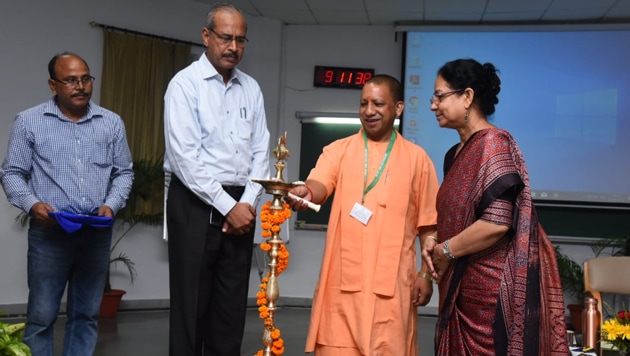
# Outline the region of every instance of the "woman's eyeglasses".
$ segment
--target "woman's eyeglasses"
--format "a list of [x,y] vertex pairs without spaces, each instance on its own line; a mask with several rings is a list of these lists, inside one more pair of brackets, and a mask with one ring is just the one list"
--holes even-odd
[[460,90],[455,90],[446,92],[438,93],[434,93],[430,99],[430,103],[432,104],[441,102],[443,98],[444,98],[449,95],[456,93],[462,92],[465,90],[463,89],[458,89]]

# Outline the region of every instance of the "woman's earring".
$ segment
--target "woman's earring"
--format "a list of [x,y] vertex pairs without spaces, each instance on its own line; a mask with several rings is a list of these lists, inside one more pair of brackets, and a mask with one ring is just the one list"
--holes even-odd
[[468,109],[465,114],[465,122],[468,122],[469,113]]

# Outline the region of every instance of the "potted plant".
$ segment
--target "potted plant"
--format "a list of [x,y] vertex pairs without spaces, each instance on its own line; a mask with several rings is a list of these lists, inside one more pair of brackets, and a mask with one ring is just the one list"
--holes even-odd
[[[570,297],[574,297],[578,302],[574,304],[568,304],[567,308],[569,312],[573,329],[577,333],[582,333],[582,322],[581,318],[585,294],[584,287],[584,276],[583,265],[576,262],[568,256],[561,252],[560,247],[556,245],[555,249],[560,278],[564,292]],[[630,252],[628,245],[630,242],[630,237],[620,237],[618,238],[602,239],[590,245],[594,258],[599,256],[605,251],[609,251],[610,256],[623,256]],[[610,248],[610,250],[605,249]]]
[[569,312],[573,331],[577,333],[582,333],[581,317],[583,306],[581,303],[584,299],[584,284],[583,267],[566,255],[561,252],[559,246],[556,246],[555,249],[559,273],[563,289],[566,294],[571,297],[575,297],[581,304],[568,304],[567,308]]
[[123,264],[132,284],[137,274],[133,260],[126,253],[117,251],[118,244],[124,239],[133,228],[139,224],[145,224],[151,226],[157,226],[163,223],[164,176],[162,162],[162,158],[155,159],[142,159],[134,162],[134,181],[125,207],[118,212],[116,217],[119,233],[115,238],[110,251],[110,257],[103,298],[100,311],[101,317],[106,318],[114,317],[118,310],[122,297],[127,291],[112,288],[110,274],[112,266],[116,266],[119,262]]
[[23,335],[23,331],[25,327],[25,323],[7,324],[0,320],[0,356],[30,356],[32,355],[29,347],[22,342]]
[[[116,265],[119,261],[126,267],[129,274],[130,282],[132,284],[137,273],[135,268],[135,264],[125,253],[120,252],[118,256],[114,256],[114,252],[119,242],[123,239],[133,226],[133,225],[126,228],[116,239],[110,250],[110,258],[108,266],[104,291],[100,309],[100,317],[105,318],[110,318],[115,316],[118,310],[123,295],[127,292],[121,289],[113,289],[111,286],[110,270],[112,265]],[[124,221],[120,226],[125,226]]]

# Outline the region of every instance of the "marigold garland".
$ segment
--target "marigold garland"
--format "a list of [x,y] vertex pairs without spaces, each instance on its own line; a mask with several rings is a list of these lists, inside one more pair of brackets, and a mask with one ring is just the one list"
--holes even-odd
[[[272,339],[271,350],[275,356],[281,356],[284,352],[284,342],[281,336],[280,329],[275,328],[267,305],[268,301],[266,292],[267,288],[268,278],[271,272],[267,272],[267,277],[263,278],[260,284],[260,290],[257,294],[257,302],[259,313],[259,317],[264,320],[265,328],[269,330]],[[285,221],[291,217],[291,211],[288,204],[283,203],[283,210],[279,211],[278,210],[270,211],[271,202],[269,201],[262,206],[260,217],[262,230],[262,238],[268,238],[280,231],[280,225]],[[284,243],[280,244],[278,252],[277,263],[275,271],[277,277],[288,267],[289,259],[289,253]],[[272,246],[267,241],[260,244],[260,249],[266,252],[271,250]],[[259,350],[256,356],[263,356],[265,351]]]

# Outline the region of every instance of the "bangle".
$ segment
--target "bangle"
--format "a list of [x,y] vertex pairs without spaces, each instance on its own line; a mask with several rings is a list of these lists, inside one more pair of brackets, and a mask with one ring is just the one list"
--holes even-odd
[[431,239],[435,241],[437,245],[437,243],[439,243],[436,237],[431,235],[427,236],[427,239]]
[[434,279],[430,274],[423,272],[418,272],[417,274],[417,278],[418,277],[424,278],[430,281],[433,281]]
[[302,185],[307,189],[311,196],[310,201],[313,202],[314,196],[313,192],[310,187],[309,188],[306,184]]
[[443,252],[444,254],[448,260],[454,260],[456,257],[450,252],[449,245],[449,240],[446,240],[443,245]]

